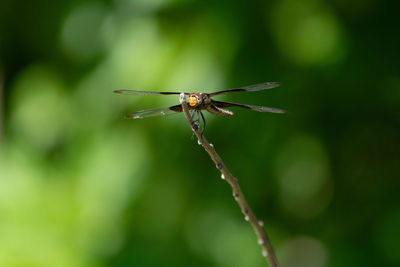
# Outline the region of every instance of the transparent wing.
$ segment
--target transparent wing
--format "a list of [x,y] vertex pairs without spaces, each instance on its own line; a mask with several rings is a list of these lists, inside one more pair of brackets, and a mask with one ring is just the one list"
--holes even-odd
[[[182,111],[181,107],[180,105],[176,105],[176,106],[160,108],[150,109],[142,110],[133,112],[127,115],[126,114],[126,118],[138,119],[143,118],[158,116],[162,116],[166,115],[175,114]],[[180,106],[180,110],[179,108]]]
[[[164,92],[146,91],[128,90],[115,90],[114,93],[122,94],[135,95],[173,95],[180,94],[180,92]],[[187,94],[189,93],[184,93]]]
[[281,85],[281,83],[277,82],[266,82],[264,83],[256,84],[243,87],[239,88],[226,89],[226,90],[219,91],[212,93],[208,94],[211,96],[227,93],[234,92],[253,91],[259,91],[273,88],[277,87]]
[[213,100],[214,105],[221,108],[228,107],[239,107],[260,112],[282,113],[287,113],[287,111],[281,109],[268,107],[262,106],[258,106],[242,104],[228,102],[214,101]]

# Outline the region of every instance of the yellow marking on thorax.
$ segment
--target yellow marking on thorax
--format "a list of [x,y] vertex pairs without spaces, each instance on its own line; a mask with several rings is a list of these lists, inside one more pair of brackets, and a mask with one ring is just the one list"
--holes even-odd
[[190,96],[189,98],[188,96],[189,104],[192,108],[193,107],[197,105],[198,104],[197,97],[193,96]]

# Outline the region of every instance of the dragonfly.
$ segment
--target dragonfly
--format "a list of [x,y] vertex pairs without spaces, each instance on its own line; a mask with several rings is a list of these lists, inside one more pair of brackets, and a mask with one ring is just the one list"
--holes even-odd
[[[249,92],[260,91],[275,88],[282,84],[278,82],[267,82],[236,88],[227,89],[210,93],[184,93],[188,98],[187,104],[195,125],[199,126],[201,117],[203,124],[203,131],[204,131],[206,122],[202,112],[203,110],[218,116],[232,116],[235,114],[230,110],[225,108],[230,107],[237,107],[260,112],[281,113],[287,113],[284,109],[275,108],[243,104],[221,101],[213,100],[211,97],[224,94],[238,92]],[[171,114],[182,112],[182,106],[180,104],[172,106],[160,108],[148,109],[136,111],[126,115],[126,118],[138,119],[157,116],[161,116]],[[149,91],[127,90],[115,90],[114,93],[129,95],[178,95],[182,92],[161,92]]]

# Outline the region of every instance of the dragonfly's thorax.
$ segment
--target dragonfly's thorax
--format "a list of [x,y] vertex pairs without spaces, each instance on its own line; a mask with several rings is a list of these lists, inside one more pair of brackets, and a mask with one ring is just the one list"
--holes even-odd
[[188,103],[190,107],[197,109],[202,109],[206,108],[206,106],[210,104],[212,100],[210,98],[208,94],[202,93],[190,93],[188,97]]

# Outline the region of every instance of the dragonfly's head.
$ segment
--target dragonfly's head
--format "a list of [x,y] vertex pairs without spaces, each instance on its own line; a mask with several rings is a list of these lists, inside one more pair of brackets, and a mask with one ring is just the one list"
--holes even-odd
[[201,104],[202,103],[202,99],[199,94],[189,94],[188,101],[188,102],[191,107],[195,107]]

